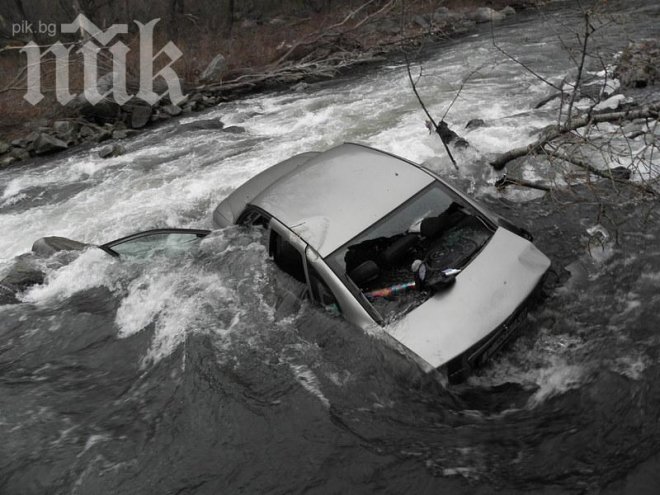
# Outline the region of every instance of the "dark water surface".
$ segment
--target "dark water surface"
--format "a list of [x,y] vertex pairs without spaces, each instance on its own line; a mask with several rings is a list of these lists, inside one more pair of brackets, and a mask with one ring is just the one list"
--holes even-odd
[[[150,263],[116,261],[93,249],[68,259],[44,261],[47,281],[22,295],[22,304],[0,306],[0,494],[28,494],[411,493],[601,493],[660,494],[660,213],[657,202],[603,185],[579,187],[538,200],[522,194],[504,200],[489,196],[488,173],[478,164],[453,179],[481,196],[489,206],[533,232],[538,246],[554,261],[543,302],[531,312],[521,336],[464,385],[446,388],[388,345],[377,329],[370,335],[306,304],[285,312],[276,310],[283,282],[268,259],[258,232],[232,228],[211,233],[196,252],[177,259],[160,258]],[[409,95],[401,67],[383,67],[379,73],[310,93],[267,95],[229,105],[209,114],[247,127],[247,136],[181,135],[168,127],[129,141],[127,156],[103,162],[88,151],[56,159],[25,172],[17,169],[0,172],[0,224],[9,236],[0,241],[4,269],[39,235],[64,235],[94,243],[155,226],[207,226],[211,208],[238,184],[265,167],[299,150],[328,147],[344,140],[361,140],[448,171],[437,142],[422,133],[419,112]],[[542,112],[511,121],[503,117],[530,108],[544,91],[504,63],[466,88],[454,118],[457,123],[479,115],[496,123],[470,135],[486,155],[530,141],[527,132],[552,120]],[[451,98],[452,82],[463,77],[465,54],[485,60],[494,55],[484,35],[453,44],[427,62],[430,73],[445,73],[432,104],[441,109]],[[569,69],[558,50],[538,41],[545,21],[522,17],[496,31],[512,45],[543,61],[547,71],[558,77]],[[658,31],[659,9],[654,1],[626,6],[625,26],[604,45],[615,52],[629,35]],[[550,15],[575,21],[568,9]]]

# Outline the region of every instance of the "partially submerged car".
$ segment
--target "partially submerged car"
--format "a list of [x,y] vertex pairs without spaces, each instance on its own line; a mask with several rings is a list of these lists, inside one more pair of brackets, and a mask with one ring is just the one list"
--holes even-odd
[[275,262],[281,269],[306,286],[309,296],[321,305],[338,311],[345,319],[362,328],[383,325],[386,332],[416,356],[426,368],[443,368],[451,381],[460,381],[472,369],[480,365],[511,337],[525,317],[528,305],[550,265],[550,260],[533,245],[529,234],[487,210],[424,167],[382,151],[355,144],[345,144],[321,153],[302,153],[273,166],[243,184],[218,205],[213,214],[214,226],[220,228],[233,224],[258,225],[268,229],[269,250]]
[[[525,318],[529,304],[551,263],[531,242],[531,235],[487,210],[424,167],[382,151],[356,144],[345,144],[321,153],[310,152],[297,155],[269,168],[243,184],[218,205],[213,213],[214,227],[221,228],[234,224],[265,228],[270,255],[278,267],[298,283],[293,297],[309,298],[365,330],[380,324],[395,343],[428,370],[441,369],[452,382],[460,381],[510,339]],[[208,230],[178,229],[157,229],[128,236],[97,247],[114,256],[150,257],[157,253],[184,252],[208,234]],[[63,249],[81,249],[86,245],[60,238],[45,238],[36,242],[32,250],[46,256]],[[3,280],[5,292],[17,291]]]

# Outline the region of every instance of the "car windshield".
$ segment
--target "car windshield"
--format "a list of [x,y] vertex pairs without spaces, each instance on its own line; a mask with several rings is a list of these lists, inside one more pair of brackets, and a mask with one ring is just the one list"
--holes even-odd
[[473,209],[449,193],[436,182],[422,191],[326,258],[326,262],[340,278],[351,280],[367,298],[361,298],[363,305],[367,299],[382,319],[386,321],[406,313],[426,300],[431,294],[416,287],[412,266],[416,259],[440,269],[454,268],[462,269],[492,235],[492,231],[477,215]]

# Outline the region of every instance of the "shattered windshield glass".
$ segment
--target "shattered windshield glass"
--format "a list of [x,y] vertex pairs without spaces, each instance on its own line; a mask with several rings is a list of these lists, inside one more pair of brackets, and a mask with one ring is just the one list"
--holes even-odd
[[492,230],[479,218],[474,210],[449,194],[437,183],[428,187],[326,258],[328,265],[341,277],[347,277],[359,288],[377,311],[386,321],[406,313],[426,300],[431,295],[417,287],[412,266],[416,259],[438,269],[463,268],[492,235]]

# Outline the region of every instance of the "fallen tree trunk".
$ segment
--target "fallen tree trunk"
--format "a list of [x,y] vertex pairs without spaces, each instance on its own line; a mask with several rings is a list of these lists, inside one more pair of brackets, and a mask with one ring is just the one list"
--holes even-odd
[[635,110],[589,115],[573,119],[570,124],[555,128],[546,133],[536,141],[527,146],[513,149],[499,156],[489,163],[496,170],[501,170],[512,160],[531,154],[538,153],[543,147],[551,141],[565,134],[590,124],[595,124],[609,122],[614,122],[629,121],[641,118],[658,118],[660,114],[660,103],[656,103]]

